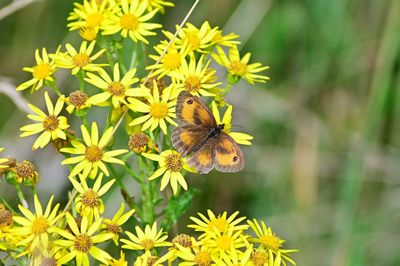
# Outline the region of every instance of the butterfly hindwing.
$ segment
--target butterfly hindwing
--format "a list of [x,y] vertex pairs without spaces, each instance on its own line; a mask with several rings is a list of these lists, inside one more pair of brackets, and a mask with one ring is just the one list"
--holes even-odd
[[187,161],[188,165],[195,168],[201,173],[206,174],[207,174],[213,169],[215,161],[215,147],[216,138],[212,139],[209,139],[203,146],[203,147],[193,154]]
[[203,103],[199,97],[191,95],[188,91],[182,91],[178,97],[176,108],[176,112],[178,119],[187,124],[203,126],[209,128],[217,127],[215,119],[213,115],[207,106]]
[[207,141],[208,129],[205,127],[194,125],[184,124],[186,125],[179,126],[175,128],[172,133],[172,143],[175,149],[183,156],[185,156],[192,152],[199,150],[203,144]]
[[214,150],[215,154],[215,169],[222,172],[236,172],[241,171],[244,167],[245,163],[243,154],[238,144],[234,140],[234,139],[224,132],[221,132],[216,141],[215,144],[216,145]]

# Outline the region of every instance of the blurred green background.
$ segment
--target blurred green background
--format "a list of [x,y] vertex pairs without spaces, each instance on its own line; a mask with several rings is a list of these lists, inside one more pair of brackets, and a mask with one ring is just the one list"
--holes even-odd
[[[225,33],[233,31],[242,36],[242,52],[252,52],[252,62],[260,62],[271,67],[267,72],[272,81],[254,86],[242,82],[232,89],[228,99],[234,106],[233,124],[239,125],[234,130],[252,134],[255,138],[252,146],[243,148],[247,162],[245,171],[235,174],[213,173],[207,176],[197,175],[189,179],[189,185],[200,189],[189,212],[179,223],[182,228],[188,221],[188,216],[211,209],[215,212],[226,210],[231,213],[237,209],[244,215],[265,220],[281,238],[287,240],[286,247],[301,249],[294,257],[298,264],[307,266],[334,265],[400,265],[400,14],[400,0],[203,0],[189,21],[198,26],[205,20],[224,29]],[[65,200],[65,175],[59,165],[61,158],[51,147],[31,153],[31,140],[18,139],[19,127],[27,123],[24,112],[16,108],[15,101],[23,103],[23,99],[14,92],[11,85],[18,85],[30,76],[20,69],[34,64],[34,49],[44,47],[53,52],[59,44],[67,42],[79,43],[77,32],[69,33],[66,27],[66,18],[72,9],[73,0],[39,0],[0,20],[0,146],[8,148],[6,154],[14,156],[19,160],[28,159],[36,163],[42,176],[39,191],[44,194],[56,193],[57,200]],[[175,0],[176,6],[160,18],[167,29],[172,30],[174,25],[180,22],[194,1]],[[2,182],[0,189],[1,195],[9,199],[15,197],[15,192]],[[41,106],[43,100],[41,94],[31,95],[25,92],[22,96]],[[0,0],[0,9],[12,1]],[[66,80],[62,82],[67,88],[70,83]]]

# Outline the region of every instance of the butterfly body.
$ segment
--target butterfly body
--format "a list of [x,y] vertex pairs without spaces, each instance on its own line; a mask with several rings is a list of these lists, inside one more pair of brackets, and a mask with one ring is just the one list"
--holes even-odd
[[190,155],[188,161],[189,165],[196,168],[200,173],[208,173],[214,168],[219,171],[224,172],[236,172],[244,169],[244,157],[238,145],[224,130],[225,124],[218,124],[208,107],[201,101],[199,97],[193,95],[183,90],[178,97],[176,111],[178,119],[182,122],[181,125],[175,128],[172,133],[172,141],[173,145],[182,156]]

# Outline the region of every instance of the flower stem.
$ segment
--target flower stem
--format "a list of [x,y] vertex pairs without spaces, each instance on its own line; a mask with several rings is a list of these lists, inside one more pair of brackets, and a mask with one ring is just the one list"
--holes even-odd
[[142,182],[141,186],[142,192],[142,212],[143,210],[142,217],[141,217],[144,224],[151,224],[154,222],[155,210],[153,204],[153,195],[151,187],[151,183],[152,182],[147,179],[147,174],[145,170],[145,165],[143,161],[144,160],[142,157],[138,157],[139,159],[139,176],[142,177]]

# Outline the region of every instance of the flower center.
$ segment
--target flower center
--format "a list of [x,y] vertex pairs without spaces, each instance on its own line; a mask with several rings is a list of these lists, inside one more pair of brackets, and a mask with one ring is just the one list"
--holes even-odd
[[32,231],[35,235],[39,235],[47,232],[47,230],[49,226],[47,220],[47,219],[42,216],[35,218],[32,223]]
[[225,218],[221,217],[219,217],[214,219],[213,219],[209,221],[208,227],[213,230],[215,228],[220,232],[224,232],[226,229],[228,225],[228,224]]
[[131,135],[128,143],[129,148],[137,153],[141,153],[141,152],[145,151],[146,148],[149,142],[149,139],[147,135],[141,132],[137,133],[135,133]]
[[122,231],[121,227],[117,224],[108,224],[106,230],[108,232],[109,232],[113,233],[117,235],[122,232]]
[[151,105],[150,110],[150,115],[153,117],[157,119],[161,119],[166,117],[168,114],[168,108],[167,104],[163,103],[155,103]]
[[79,108],[85,105],[86,101],[88,100],[88,96],[84,92],[77,90],[78,91],[71,92],[69,96],[69,103],[78,108]]
[[6,209],[1,207],[0,208],[0,230],[5,229],[3,228],[9,227],[13,224],[12,213]]
[[93,28],[99,26],[100,24],[103,20],[103,14],[101,13],[91,13],[93,14],[89,14],[86,20],[86,22],[87,26]]
[[163,60],[163,64],[166,69],[173,70],[179,67],[181,63],[181,58],[178,52],[174,51],[175,52],[169,52],[165,55]]
[[184,85],[186,89],[190,92],[197,92],[200,88],[201,90],[201,84],[200,80],[197,76],[191,75],[186,79],[186,80]]
[[46,117],[46,118],[43,122],[43,126],[46,131],[53,131],[58,128],[59,122],[59,121],[57,117],[53,115],[50,115]]
[[194,50],[198,48],[199,48],[200,44],[200,40],[197,33],[195,32],[192,32],[188,33],[186,38],[187,38],[189,46]]
[[261,244],[266,247],[273,250],[278,250],[281,245],[281,241],[280,238],[274,235],[265,235],[259,240],[261,240]]
[[211,257],[210,253],[203,251],[201,251],[197,253],[195,257],[195,261],[196,265],[203,266],[207,266],[211,265],[212,260]]
[[234,75],[241,76],[245,75],[247,72],[247,65],[242,63],[238,61],[233,61],[235,62],[231,62],[231,66],[230,68]]
[[87,253],[90,249],[92,245],[92,241],[88,235],[84,234],[80,234],[78,237],[77,235],[74,241],[74,248],[80,252],[85,253]]
[[184,247],[192,247],[192,241],[190,236],[185,234],[179,234],[181,235],[177,235],[172,241],[173,244],[175,244],[177,243]]
[[155,243],[154,242],[153,240],[149,239],[145,239],[140,242],[140,243],[142,247],[146,250],[149,250],[153,248]]
[[166,160],[166,165],[167,169],[173,172],[180,172],[182,168],[182,159],[180,154],[178,154],[174,153],[167,156],[165,162]]
[[90,63],[91,62],[90,58],[87,54],[81,53],[79,53],[72,57],[73,64],[77,67],[83,67]]
[[118,82],[112,82],[107,88],[107,89],[112,95],[117,96],[124,96],[125,94],[125,87],[122,83]]
[[83,204],[84,205],[91,208],[95,208],[100,205],[100,202],[98,194],[91,189],[87,189],[81,196],[81,200]]
[[255,266],[262,266],[266,264],[268,260],[268,255],[264,253],[256,251],[251,255],[251,260]]
[[40,266],[57,266],[58,264],[56,260],[52,257],[45,257],[44,259],[43,257],[40,263]]
[[233,244],[233,238],[227,235],[223,235],[219,237],[218,237],[216,241],[217,246],[221,249],[224,250],[229,250],[232,244]]
[[20,163],[17,163],[15,168],[16,170],[17,175],[21,178],[25,179],[29,179],[36,175],[36,170],[33,164],[29,161],[28,161],[25,160]]
[[52,68],[50,64],[48,63],[43,63],[34,67],[33,73],[33,77],[40,80],[47,78],[51,73],[52,72]]
[[103,151],[99,147],[95,145],[90,145],[92,146],[87,147],[85,153],[86,159],[90,162],[96,162],[101,160],[103,156]]
[[122,28],[129,30],[136,30],[137,26],[138,28],[139,21],[137,17],[131,14],[124,14],[120,19],[120,24]]

